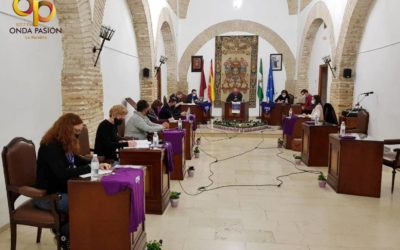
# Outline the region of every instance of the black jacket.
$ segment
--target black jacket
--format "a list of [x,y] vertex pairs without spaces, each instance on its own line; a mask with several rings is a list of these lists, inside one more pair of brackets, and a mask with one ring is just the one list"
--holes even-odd
[[192,101],[195,102],[198,100],[198,96],[196,96],[198,95],[194,96],[191,94],[190,93],[187,97],[186,103],[187,102],[188,103],[192,103]]
[[57,141],[54,141],[42,146],[41,144],[38,152],[37,165],[37,174],[36,187],[38,188],[47,190],[48,194],[59,193],[67,193],[67,182],[69,179],[78,177],[80,175],[88,173],[91,171],[90,166],[90,161],[77,155],[74,155],[74,160],[76,168],[70,167],[70,164],[66,156],[66,152],[65,152],[61,143]]
[[112,160],[117,161],[118,159],[117,155],[116,150],[120,148],[127,147],[128,143],[124,142],[122,143],[118,142],[123,139],[118,136],[118,130],[117,126],[111,123],[107,120],[103,120],[99,125],[96,133],[95,144],[95,148],[94,152],[99,156],[104,156],[106,160]]
[[275,102],[282,101],[285,103],[289,104],[290,102],[289,96],[282,97],[284,96],[280,95],[275,99]]
[[227,96],[226,102],[233,102],[231,101],[238,102],[242,102],[243,97],[241,93],[236,93],[238,94],[232,93],[230,94],[229,94],[228,98]]

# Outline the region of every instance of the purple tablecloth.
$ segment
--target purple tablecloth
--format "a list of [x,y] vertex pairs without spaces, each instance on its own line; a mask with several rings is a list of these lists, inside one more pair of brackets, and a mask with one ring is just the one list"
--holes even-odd
[[267,103],[269,102],[262,102],[261,105],[262,109],[267,113],[268,113],[274,108],[275,104],[276,103],[271,102]]
[[172,172],[174,168],[173,155],[173,148],[171,143],[166,141],[165,141],[163,145],[163,148],[165,148],[166,156],[165,160],[166,162],[167,168],[169,172]]
[[283,122],[283,133],[288,135],[292,135],[293,130],[295,125],[298,118],[298,117],[294,115],[291,117],[286,117]]
[[185,131],[182,129],[173,129],[169,130],[164,130],[164,140],[171,143],[172,145],[173,154],[178,154],[182,153],[183,149],[182,148],[182,141],[185,135]]
[[206,114],[210,109],[212,105],[211,102],[201,102],[196,104],[201,107]]
[[[131,189],[130,210],[130,224],[129,228],[130,232],[135,232],[140,224],[145,220],[144,203],[144,174],[142,169],[124,168],[119,168],[114,171],[114,174],[107,175],[101,178],[101,183],[106,193],[106,194],[110,195],[126,190],[127,188]],[[119,212],[117,211],[109,211],[112,212]]]

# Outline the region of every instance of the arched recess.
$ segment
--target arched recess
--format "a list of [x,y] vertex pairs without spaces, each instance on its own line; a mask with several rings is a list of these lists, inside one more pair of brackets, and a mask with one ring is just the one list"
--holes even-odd
[[181,58],[179,64],[179,88],[188,88],[187,78],[188,76],[188,71],[191,64],[191,56],[196,54],[199,49],[207,42],[220,34],[231,32],[245,32],[258,35],[272,45],[278,52],[283,54],[283,63],[285,67],[287,80],[285,86],[290,92],[294,86],[295,67],[296,63],[295,58],[291,50],[287,44],[276,32],[265,26],[255,22],[244,20],[232,20],[219,23],[209,27],[202,32],[188,45]]
[[[162,37],[164,45],[166,56],[168,57],[167,66],[167,89],[168,95],[174,93],[178,90],[177,79],[177,61],[176,42],[175,38],[176,38],[175,32],[171,15],[169,8],[163,8],[160,14],[157,32],[159,33],[157,35],[156,41]],[[156,65],[158,59],[156,57]]]
[[[96,54],[91,51],[94,46],[99,47],[100,41],[99,34],[103,18],[104,9],[106,0],[96,0],[92,20],[92,15],[89,0],[55,0],[59,20],[59,24],[63,31],[62,39],[64,55],[64,66],[62,72],[62,98],[63,112],[73,112],[79,114],[88,126],[91,140],[95,139],[95,132],[99,123],[103,118],[103,91],[101,71],[99,62],[97,67],[93,67]],[[133,24],[136,36],[139,58],[140,69],[147,68],[152,72],[154,59],[154,41],[152,33],[152,29],[150,11],[147,0],[127,0],[132,16]],[[141,79],[141,97],[147,99],[152,100],[155,95],[155,87],[152,74],[148,79]]]
[[364,33],[366,23],[370,12],[376,0],[348,0],[343,20],[340,34],[336,50],[335,60],[337,69],[336,78],[333,80],[331,88],[331,101],[337,113],[338,112],[351,107],[353,103],[354,81],[354,77],[347,79],[343,77],[343,70],[346,68],[355,69],[361,40]]
[[333,22],[329,10],[324,2],[321,1],[316,3],[310,11],[305,26],[301,43],[300,50],[298,58],[298,64],[296,87],[294,93],[299,93],[301,89],[308,89],[310,83],[308,78],[308,74],[313,46],[315,41],[317,32],[322,24],[325,24],[328,30],[331,49],[331,56],[333,59],[335,52],[335,47],[336,47],[334,31]]

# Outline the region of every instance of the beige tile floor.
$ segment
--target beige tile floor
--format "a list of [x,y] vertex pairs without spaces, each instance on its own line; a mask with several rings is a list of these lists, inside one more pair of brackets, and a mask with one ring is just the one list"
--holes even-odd
[[[329,187],[322,189],[318,187],[316,174],[301,174],[283,178],[284,184],[280,187],[235,187],[206,192],[194,197],[182,193],[179,208],[168,208],[163,216],[147,215],[146,222],[148,240],[164,239],[164,250],[261,250],[272,249],[287,250],[296,249],[322,250],[345,249],[400,249],[400,238],[398,234],[400,226],[400,181],[398,181],[394,196],[390,195],[390,182],[391,174],[389,169],[383,168],[382,195],[380,199],[337,194]],[[296,171],[292,164],[277,157],[278,149],[256,150],[238,158],[219,162],[212,167],[215,173],[213,187],[232,184],[272,184],[277,183],[274,177]],[[245,138],[239,137],[228,141],[208,142],[203,138],[201,148],[220,159],[225,158],[255,147],[262,140],[257,138]],[[209,163],[213,160],[202,152],[200,159],[195,159],[187,163],[195,166],[196,172],[194,178],[186,178],[181,184],[189,193],[196,193],[198,187],[208,185]],[[19,227],[18,249],[54,249],[54,244],[50,233],[46,230],[41,244],[35,245],[35,231],[28,227]],[[9,230],[0,233],[0,249],[9,249]],[[274,147],[276,139],[265,139],[261,147]],[[179,182],[171,181],[172,190],[182,191]],[[291,159],[293,151],[284,151],[282,156]],[[326,173],[327,168],[316,168]],[[208,140],[214,140],[219,138],[213,137]]]

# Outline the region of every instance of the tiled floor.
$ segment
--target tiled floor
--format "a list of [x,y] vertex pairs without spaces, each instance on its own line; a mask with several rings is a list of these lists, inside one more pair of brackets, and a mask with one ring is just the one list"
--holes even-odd
[[[400,249],[400,238],[398,234],[400,226],[400,181],[398,182],[393,197],[390,193],[391,172],[384,167],[382,183],[382,195],[380,199],[337,194],[329,187],[322,189],[318,187],[316,174],[301,174],[283,178],[284,184],[280,187],[231,187],[203,193],[197,196],[182,195],[178,208],[168,208],[163,216],[147,215],[147,240],[164,239],[164,250],[253,250],[280,249],[284,250],[297,249],[325,250],[332,249]],[[277,184],[275,177],[297,171],[292,164],[277,157],[279,150],[275,149],[259,149],[237,158],[219,162],[213,166],[215,187],[222,185],[239,184]],[[201,148],[221,159],[237,154],[255,147],[263,139],[255,138],[237,138],[216,142],[209,142],[203,138]],[[197,187],[208,185],[209,165],[213,160],[202,151],[200,159],[191,160],[187,165],[195,165],[196,171],[194,178],[186,178],[181,184],[188,193],[197,193]],[[50,233],[46,230],[41,244],[35,245],[35,231],[27,227],[19,227],[18,249],[54,249],[54,244]],[[9,230],[0,234],[0,249],[9,249]],[[265,139],[260,147],[266,148],[275,146],[276,139]],[[173,191],[182,191],[179,182],[172,181],[171,186]],[[285,151],[281,156],[291,160],[293,152]],[[326,173],[327,168],[316,168]],[[217,136],[208,140],[217,140]]]

